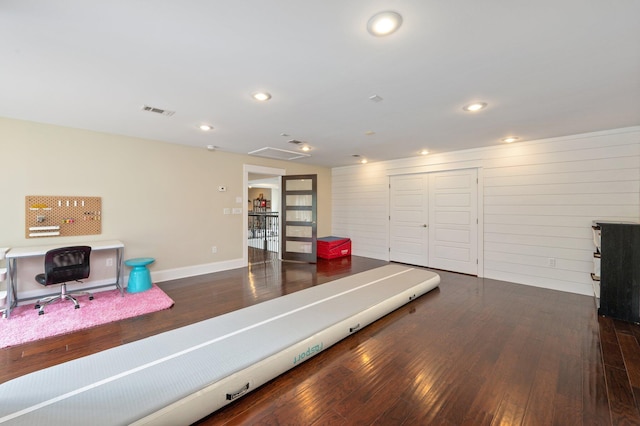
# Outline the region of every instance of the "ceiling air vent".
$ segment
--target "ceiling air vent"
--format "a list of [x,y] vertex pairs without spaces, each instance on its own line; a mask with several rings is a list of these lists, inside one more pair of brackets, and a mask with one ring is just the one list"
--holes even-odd
[[176,111],[171,111],[158,108],[146,105],[143,105],[141,109],[144,111],[155,113],[167,116],[172,116],[175,112]]
[[299,145],[303,144],[303,142],[298,140],[292,139],[287,142],[295,145]]

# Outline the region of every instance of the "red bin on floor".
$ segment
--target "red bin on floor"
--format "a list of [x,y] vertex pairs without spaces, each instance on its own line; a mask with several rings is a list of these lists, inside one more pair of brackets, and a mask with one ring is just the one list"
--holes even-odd
[[317,239],[317,256],[324,259],[332,259],[351,255],[351,240],[348,238],[330,236]]

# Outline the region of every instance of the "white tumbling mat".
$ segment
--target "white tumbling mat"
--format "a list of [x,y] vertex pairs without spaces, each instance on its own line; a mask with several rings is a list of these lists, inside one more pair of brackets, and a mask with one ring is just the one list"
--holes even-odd
[[397,265],[388,265],[271,300],[203,321],[25,375],[0,385],[0,423],[22,425],[106,425],[151,424],[175,425],[192,423],[251,391],[383,316],[438,286],[441,278],[433,272]]

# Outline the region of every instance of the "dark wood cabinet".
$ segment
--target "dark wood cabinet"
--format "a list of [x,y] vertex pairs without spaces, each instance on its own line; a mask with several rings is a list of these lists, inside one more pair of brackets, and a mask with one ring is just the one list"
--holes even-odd
[[640,323],[640,224],[628,223],[596,222],[600,232],[600,300],[598,314],[630,322]]

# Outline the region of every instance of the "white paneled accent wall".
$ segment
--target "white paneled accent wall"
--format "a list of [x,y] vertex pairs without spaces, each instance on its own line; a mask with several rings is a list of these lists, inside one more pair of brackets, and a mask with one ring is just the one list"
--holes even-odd
[[362,165],[336,168],[332,170],[333,224],[332,235],[352,238],[352,254],[385,260],[389,260],[389,176],[476,167],[479,172],[478,210],[479,216],[479,274],[490,278],[583,294],[592,294],[593,246],[590,224],[595,219],[640,221],[640,126],[622,129],[454,152]]
[[389,235],[388,231],[389,199],[389,180],[384,163],[371,163],[362,168],[336,168],[332,170],[332,235],[339,236],[354,236],[358,245],[358,255],[378,259],[388,260]]

